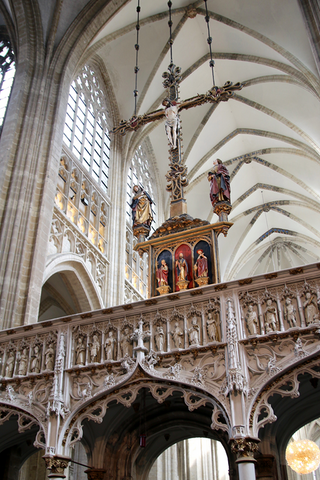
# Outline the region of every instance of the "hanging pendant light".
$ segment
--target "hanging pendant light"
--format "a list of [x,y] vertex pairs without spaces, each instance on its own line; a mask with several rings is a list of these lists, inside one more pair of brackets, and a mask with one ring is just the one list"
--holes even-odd
[[300,474],[305,474],[310,473],[314,471],[319,467],[320,461],[320,451],[318,446],[313,441],[307,440],[298,440],[291,443],[287,446],[286,453],[286,459],[289,466],[296,472]]

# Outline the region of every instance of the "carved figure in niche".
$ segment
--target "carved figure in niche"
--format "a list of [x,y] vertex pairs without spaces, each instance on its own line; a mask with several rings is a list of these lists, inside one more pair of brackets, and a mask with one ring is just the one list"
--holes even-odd
[[204,255],[203,250],[199,249],[197,252],[198,256],[196,261],[194,267],[195,276],[199,278],[208,276],[208,264],[207,257]]
[[52,343],[49,343],[44,353],[45,357],[45,369],[48,370],[52,370],[54,369],[55,351]]
[[314,323],[315,320],[319,320],[319,314],[318,309],[313,296],[310,292],[306,292],[306,299],[303,305],[304,306],[306,323],[308,325]]
[[216,159],[213,163],[214,167],[212,171],[208,173],[208,180],[210,183],[210,198],[213,208],[217,202],[225,201],[230,202],[230,178],[229,173],[226,167],[222,163],[221,159]]
[[188,266],[186,261],[182,252],[179,254],[179,258],[175,263],[177,272],[178,280],[179,281],[183,281],[187,280],[188,270]]
[[178,105],[176,101],[171,101],[167,98],[163,100],[162,105],[165,106],[165,114],[166,118],[165,125],[165,129],[168,140],[172,148],[173,149],[177,148],[177,137],[180,123],[179,119],[178,110]]
[[179,349],[182,348],[182,342],[183,332],[181,328],[180,327],[178,322],[175,322],[175,325],[174,330],[171,334],[173,338],[173,342],[175,347]]
[[130,342],[131,344],[130,335],[130,331],[128,327],[127,326],[124,330],[124,332],[121,337],[121,341],[122,357],[125,357],[126,355],[130,356]]
[[284,311],[284,317],[287,322],[288,322],[289,326],[289,328],[296,327],[297,324],[296,319],[296,310],[293,305],[292,302],[292,301],[288,296],[285,300]]
[[80,335],[78,338],[77,342],[76,349],[75,361],[76,365],[81,365],[79,366],[85,365],[86,353],[86,348],[84,344],[83,343],[83,337]]
[[40,347],[37,345],[35,345],[33,351],[33,353],[31,357],[30,371],[33,373],[40,373],[41,367],[41,354]]
[[249,334],[250,335],[255,335],[257,334],[257,330],[258,320],[256,311],[254,309],[252,304],[249,304],[248,309],[248,311],[245,318],[246,319],[246,323]]
[[90,346],[90,359],[91,363],[100,362],[100,344],[98,335],[95,333],[92,338],[92,342]]
[[20,355],[19,365],[18,370],[18,375],[19,375],[23,376],[27,374],[28,362],[28,352],[27,348],[23,348],[22,352]]
[[272,299],[268,299],[266,303],[265,318],[265,329],[266,333],[269,333],[277,330],[278,320],[277,309],[272,304]]
[[13,350],[10,350],[6,361],[5,372],[5,376],[9,378],[10,378],[13,376],[15,360],[15,354]]
[[206,324],[207,324],[207,330],[208,336],[210,341],[218,341],[218,331],[217,320],[218,315],[216,314],[212,315],[214,314],[211,312],[209,312]]
[[106,356],[106,360],[113,360],[114,358],[114,345],[116,341],[116,340],[113,335],[113,331],[111,330],[110,330],[107,337],[105,347]]
[[169,270],[165,260],[163,259],[162,258],[160,267],[157,269],[156,276],[158,282],[158,286],[167,286],[168,284],[168,276]]
[[157,351],[163,351],[165,337],[164,333],[163,328],[162,326],[158,326],[157,329],[155,336],[155,340]]
[[189,337],[189,344],[192,345],[197,345],[199,344],[199,340],[200,328],[198,324],[197,323],[197,317],[193,317],[191,321],[191,326],[188,331]]
[[131,205],[133,225],[141,224],[150,226],[153,219],[151,206],[153,202],[151,198],[148,193],[136,184],[133,188],[133,196]]

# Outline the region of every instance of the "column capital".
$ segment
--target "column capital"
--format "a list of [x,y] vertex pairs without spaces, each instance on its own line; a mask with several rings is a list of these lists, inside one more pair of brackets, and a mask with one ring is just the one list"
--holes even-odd
[[95,469],[91,468],[93,469],[88,469],[83,473],[86,473],[88,477],[88,480],[103,480],[105,476],[107,470],[98,468]]
[[56,456],[48,455],[47,454],[42,457],[44,460],[46,464],[46,468],[52,472],[49,474],[49,478],[65,478],[64,471],[68,466],[70,461],[71,461],[70,457],[60,456],[54,455]]
[[258,451],[259,447],[260,440],[259,438],[245,437],[236,437],[230,439],[231,450],[237,457],[236,463],[244,462],[255,462],[254,453]]

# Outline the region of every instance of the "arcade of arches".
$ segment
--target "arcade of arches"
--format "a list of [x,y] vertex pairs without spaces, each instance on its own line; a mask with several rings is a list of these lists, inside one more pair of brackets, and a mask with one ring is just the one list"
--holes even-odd
[[[286,466],[285,450],[291,438],[308,438],[320,444],[319,414],[320,386],[320,192],[318,178],[320,174],[320,10],[317,0],[172,0],[173,63],[181,67],[178,102],[207,92],[212,88],[208,42],[211,46],[216,85],[223,86],[228,80],[243,85],[225,102],[206,103],[180,112],[177,150],[182,159],[174,177],[168,166],[173,155],[162,120],[137,127],[134,120],[125,136],[111,133],[121,120],[132,117],[134,110],[133,90],[139,89],[134,112],[139,117],[162,108],[167,94],[161,82],[170,62],[167,0],[140,1],[139,27],[135,0],[0,0],[0,460],[3,480],[55,479],[80,480],[166,480],[170,478],[214,480],[297,480],[301,477]],[[210,201],[207,175],[218,156],[230,173],[232,211],[217,218]],[[133,188],[136,184],[150,194],[151,239],[144,244],[134,230],[132,215]],[[196,284],[195,254],[210,251],[206,282]],[[165,293],[157,289],[156,269],[165,257],[172,277]],[[176,261],[186,250],[190,252],[187,287],[181,288]],[[184,175],[180,207],[175,207],[173,186]],[[306,480],[320,479],[319,471],[305,476]],[[212,37],[207,43],[208,23]],[[173,234],[170,225],[180,226]]]

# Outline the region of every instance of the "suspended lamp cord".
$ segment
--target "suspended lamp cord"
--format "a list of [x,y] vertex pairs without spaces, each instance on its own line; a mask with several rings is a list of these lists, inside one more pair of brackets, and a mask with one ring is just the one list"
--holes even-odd
[[172,66],[173,62],[173,54],[172,47],[173,43],[172,34],[172,24],[173,26],[171,14],[172,1],[170,0],[168,1],[169,13],[169,21],[168,21],[170,36],[169,40],[170,50],[170,63]]
[[141,12],[140,4],[140,0],[138,0],[138,4],[136,9],[137,13],[136,35],[136,42],[135,46],[136,54],[136,64],[134,68],[135,78],[135,87],[133,92],[134,96],[134,115],[138,114],[137,113],[137,107],[138,87],[138,75],[139,69],[138,65],[139,43],[140,18],[140,10]]
[[206,13],[205,18],[206,24],[207,22],[207,27],[208,35],[207,42],[209,46],[210,56],[209,66],[210,66],[212,72],[213,86],[215,86],[214,73],[214,67],[215,63],[213,59],[212,48],[212,38],[210,32],[210,26],[209,24],[210,18],[208,13],[207,0],[204,0]]

